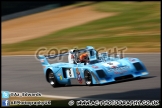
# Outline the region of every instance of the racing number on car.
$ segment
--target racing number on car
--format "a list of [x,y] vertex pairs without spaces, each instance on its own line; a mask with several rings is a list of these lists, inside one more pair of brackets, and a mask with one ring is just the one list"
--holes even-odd
[[74,76],[73,70],[71,69],[67,69],[67,77],[69,78],[73,78]]
[[69,73],[70,78],[72,75],[70,70]]

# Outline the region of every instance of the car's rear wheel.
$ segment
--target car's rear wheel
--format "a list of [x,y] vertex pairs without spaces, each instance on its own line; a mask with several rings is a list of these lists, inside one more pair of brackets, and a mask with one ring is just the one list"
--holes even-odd
[[53,72],[51,70],[48,74],[48,80],[50,84],[52,87],[56,87],[57,86],[57,82]]
[[92,84],[92,78],[91,73],[87,70],[86,69],[84,73],[85,79],[85,81],[86,85],[91,86]]

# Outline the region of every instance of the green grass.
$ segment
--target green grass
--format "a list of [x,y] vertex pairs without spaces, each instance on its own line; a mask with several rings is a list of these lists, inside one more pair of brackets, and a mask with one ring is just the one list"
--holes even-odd
[[[60,48],[64,46],[73,48],[74,46],[83,47],[87,46],[88,45],[96,47],[94,48],[104,47],[108,47],[110,48],[116,46],[120,47],[127,46],[128,50],[128,52],[139,52],[143,51],[152,52],[159,52],[160,50],[160,2],[154,1],[156,2],[101,2],[92,5],[96,11],[107,12],[113,12],[118,13],[114,16],[105,18],[90,22],[86,24],[78,26],[73,27],[56,32],[43,37],[38,38],[25,41],[13,44],[3,44],[2,46],[2,54],[4,53],[3,52],[7,52],[11,54],[14,52],[33,51],[33,52],[40,47],[45,47],[49,48],[52,47],[56,47]],[[142,49],[147,49],[145,50],[140,50]]]

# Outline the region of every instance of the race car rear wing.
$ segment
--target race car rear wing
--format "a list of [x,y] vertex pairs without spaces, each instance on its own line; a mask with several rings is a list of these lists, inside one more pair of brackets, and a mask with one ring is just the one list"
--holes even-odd
[[46,55],[44,56],[48,59],[54,59],[58,57],[69,55],[69,53],[62,53],[62,54],[50,55]]
[[49,65],[49,63],[47,59],[44,55],[38,55],[38,59],[39,59],[42,65]]
[[61,53],[63,54],[50,55],[38,55],[38,59],[39,59],[42,65],[49,65],[48,59],[55,59],[55,58],[67,55],[69,55],[69,53]]

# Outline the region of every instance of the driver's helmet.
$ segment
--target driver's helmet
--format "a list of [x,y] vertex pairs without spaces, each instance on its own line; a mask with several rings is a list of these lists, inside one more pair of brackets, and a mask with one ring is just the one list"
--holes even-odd
[[88,60],[88,54],[86,53],[84,53],[80,55],[79,58],[82,63],[82,61],[85,62]]

